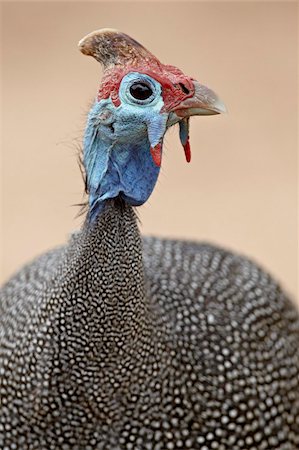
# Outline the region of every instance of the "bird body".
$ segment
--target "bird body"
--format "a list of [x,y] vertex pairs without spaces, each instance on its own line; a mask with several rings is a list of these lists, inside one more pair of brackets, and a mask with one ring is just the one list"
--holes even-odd
[[[139,121],[140,146],[134,134],[122,133],[128,126],[126,111],[115,110],[110,100],[108,109],[114,117],[112,122],[101,125],[95,136],[96,122],[106,98],[94,104],[86,129],[84,161],[90,198],[89,209],[82,229],[73,235],[65,246],[46,253],[25,267],[2,287],[0,306],[0,448],[27,450],[144,450],[192,449],[209,450],[294,450],[299,447],[299,318],[296,309],[271,277],[248,259],[211,245],[154,238],[141,238],[133,205],[146,200],[154,186],[160,168],[151,150],[157,145],[148,129],[148,120]],[[114,124],[124,140],[111,149],[110,124]],[[182,144],[188,146],[187,123],[184,116],[180,121]],[[162,123],[150,111],[151,123]],[[178,120],[169,112],[166,123]]]

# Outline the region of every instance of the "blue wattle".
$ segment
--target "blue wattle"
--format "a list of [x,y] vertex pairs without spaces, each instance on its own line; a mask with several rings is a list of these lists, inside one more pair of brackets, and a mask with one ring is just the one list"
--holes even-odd
[[147,136],[142,137],[139,141],[133,144],[118,142],[118,140],[112,141],[103,136],[101,137],[100,129],[96,127],[93,120],[89,120],[86,130],[84,142],[84,160],[87,176],[87,181],[89,193],[89,217],[92,222],[102,210],[106,200],[119,196],[126,200],[130,205],[137,206],[143,204],[149,197],[153,190],[157,180],[159,172],[159,168],[154,164],[150,151],[150,144]]

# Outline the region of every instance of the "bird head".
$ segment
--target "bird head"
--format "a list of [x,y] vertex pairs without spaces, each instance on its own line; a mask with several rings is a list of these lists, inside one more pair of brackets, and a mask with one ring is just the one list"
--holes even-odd
[[189,117],[195,115],[210,115],[225,112],[225,107],[214,92],[173,66],[163,64],[143,46],[127,35],[112,29],[101,29],[89,34],[79,42],[79,48],[83,54],[92,56],[103,65],[104,72],[96,100],[89,113],[84,142],[84,162],[87,175],[87,184],[90,195],[91,211],[96,211],[105,200],[119,196],[134,206],[144,203],[150,195],[156,182],[161,164],[164,134],[173,125],[179,122],[180,136],[187,162],[191,159],[189,139]]

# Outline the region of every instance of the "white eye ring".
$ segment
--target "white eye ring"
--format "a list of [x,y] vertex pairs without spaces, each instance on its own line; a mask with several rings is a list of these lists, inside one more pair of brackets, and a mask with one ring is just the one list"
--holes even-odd
[[[146,75],[144,75],[137,72],[128,74],[122,81],[121,91],[124,98],[129,104],[143,106],[151,104],[155,104],[160,99],[161,89],[160,84]],[[134,96],[133,90],[135,85],[136,89],[136,96]],[[146,90],[149,95],[146,98]],[[138,94],[140,94],[140,98],[138,98]]]

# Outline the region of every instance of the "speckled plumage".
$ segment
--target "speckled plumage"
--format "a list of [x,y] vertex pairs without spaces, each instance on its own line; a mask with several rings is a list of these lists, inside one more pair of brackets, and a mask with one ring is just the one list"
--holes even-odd
[[90,34],[79,43],[82,52],[96,57],[105,67],[100,95],[88,116],[83,152],[89,207],[83,228],[73,235],[65,246],[46,253],[21,270],[0,290],[0,450],[299,450],[299,313],[271,277],[247,259],[210,245],[150,238],[141,239],[133,207],[145,202],[154,188],[161,164],[163,136],[169,127],[178,122],[186,159],[190,162],[189,119],[191,115],[216,114],[226,110],[215,93],[172,66],[163,65],[132,38],[116,30],[104,29]]
[[210,245],[150,238],[141,240],[132,208],[112,201],[93,226],[86,224],[81,231],[73,236],[65,247],[49,252],[27,266],[5,285],[1,293],[0,388],[1,395],[0,418],[0,448],[30,450],[146,449],[257,450],[294,450],[299,448],[299,322],[296,310],[270,276],[246,259]]

